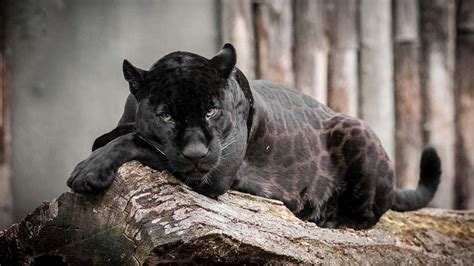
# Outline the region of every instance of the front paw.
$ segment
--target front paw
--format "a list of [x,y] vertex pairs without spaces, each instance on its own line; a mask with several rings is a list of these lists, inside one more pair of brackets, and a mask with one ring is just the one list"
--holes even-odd
[[98,153],[100,151],[96,151],[89,157],[77,165],[69,178],[67,184],[74,192],[83,193],[97,193],[103,190],[111,185],[116,174],[117,169],[111,165],[105,162],[110,162],[110,159],[105,158]]

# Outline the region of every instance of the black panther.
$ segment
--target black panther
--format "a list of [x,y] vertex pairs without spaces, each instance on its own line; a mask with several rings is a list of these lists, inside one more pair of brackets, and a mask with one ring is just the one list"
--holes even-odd
[[160,59],[147,71],[137,68],[125,60],[123,66],[124,78],[129,82],[130,92],[123,115],[115,129],[94,141],[92,154],[77,165],[67,183],[77,193],[97,193],[110,186],[119,167],[127,161],[136,160],[157,170],[168,170],[196,191],[210,197],[215,198],[231,189],[282,201],[299,218],[311,221],[322,227],[362,229],[372,227],[387,210],[406,211],[422,208],[430,202],[439,184],[441,172],[441,162],[434,148],[426,148],[421,155],[419,186],[416,190],[395,189],[393,167],[378,138],[364,121],[337,113],[308,96],[264,80],[248,81],[242,72],[236,68],[236,52],[232,44],[226,44],[217,55],[210,60],[198,55],[186,52],[174,52]]

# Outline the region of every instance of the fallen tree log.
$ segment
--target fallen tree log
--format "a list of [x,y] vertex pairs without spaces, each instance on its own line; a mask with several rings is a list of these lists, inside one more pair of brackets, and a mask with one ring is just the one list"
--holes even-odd
[[109,190],[99,195],[91,196],[67,192],[51,202],[45,202],[23,220],[0,233],[0,265],[21,264],[52,264],[87,265],[92,264],[105,265],[113,264],[126,265],[193,262],[202,263],[256,263],[279,262],[304,263],[401,263],[432,264],[472,263],[474,259],[474,212],[431,209],[404,213],[388,212],[374,229],[364,231],[324,229],[318,228],[315,224],[301,221],[285,208],[281,202],[257,197],[232,191],[221,196],[218,201],[203,196],[191,190],[165,172],[161,173],[132,161],[121,167],[115,181]]

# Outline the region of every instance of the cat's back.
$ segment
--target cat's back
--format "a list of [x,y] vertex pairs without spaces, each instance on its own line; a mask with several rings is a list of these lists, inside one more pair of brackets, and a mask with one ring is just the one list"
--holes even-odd
[[307,95],[267,80],[253,80],[249,82],[255,98],[271,115],[271,116],[276,119],[277,124],[282,119],[291,125],[293,122],[300,123],[307,123],[312,125],[315,129],[321,127],[315,123],[317,123],[331,118],[340,114],[335,112],[325,105]]

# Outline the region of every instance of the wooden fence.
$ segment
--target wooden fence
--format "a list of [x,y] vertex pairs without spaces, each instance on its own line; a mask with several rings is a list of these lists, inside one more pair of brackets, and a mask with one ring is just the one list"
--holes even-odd
[[[7,84],[4,40],[5,32],[5,10],[0,8],[0,230],[6,225],[12,224],[12,211],[13,213],[10,179],[10,141],[11,137],[10,135],[9,112],[9,90]],[[3,2],[0,0],[0,7],[3,7]]]
[[395,162],[398,185],[402,187],[417,187],[420,155],[424,146],[431,145],[437,148],[442,159],[443,169],[442,182],[432,205],[445,208],[474,208],[474,1],[470,0],[255,0],[220,0],[218,5],[221,42],[233,42],[238,52],[238,66],[249,78],[268,79],[284,84],[308,94],[339,112],[360,117],[368,122],[379,136],[386,150]]

